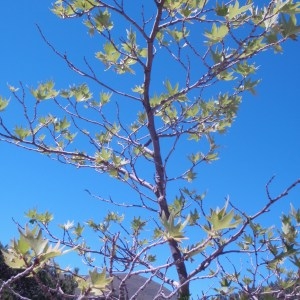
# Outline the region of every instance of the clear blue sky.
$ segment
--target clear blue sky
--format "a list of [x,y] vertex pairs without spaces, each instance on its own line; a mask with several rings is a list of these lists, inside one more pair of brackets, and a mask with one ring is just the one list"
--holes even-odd
[[[266,201],[265,183],[275,174],[276,178],[271,188],[275,194],[300,177],[300,83],[299,79],[300,65],[300,44],[289,40],[284,46],[284,54],[273,55],[272,51],[261,54],[256,61],[259,66],[258,77],[262,79],[256,97],[246,94],[235,123],[229,131],[218,139],[220,146],[220,160],[201,168],[197,181],[200,191],[208,190],[207,204],[213,206],[222,205],[225,196],[229,195],[232,201],[245,211],[252,213]],[[41,211],[48,210],[55,214],[55,223],[62,223],[68,220],[84,221],[101,213],[101,204],[87,195],[83,190],[88,189],[105,196],[113,195],[117,197],[121,195],[117,190],[114,181],[90,170],[80,170],[58,163],[38,154],[28,152],[11,145],[0,143],[0,199],[1,203],[0,216],[0,241],[5,244],[18,233],[12,218],[24,225],[24,212],[30,208],[36,207]],[[89,39],[81,22],[59,20],[49,12],[51,1],[29,0],[31,1],[7,1],[3,4],[0,25],[0,94],[8,96],[6,83],[17,86],[19,81],[31,87],[41,81],[53,79],[61,86],[67,86],[78,80],[51,51],[42,40],[34,24],[39,24],[48,38],[62,51],[66,50],[75,59],[79,59],[85,51],[85,39]],[[288,211],[290,201],[298,209],[300,198],[300,188],[294,191],[261,220],[265,224],[272,225],[278,223],[281,212]],[[18,123],[18,117],[12,113],[10,117],[12,123]]]

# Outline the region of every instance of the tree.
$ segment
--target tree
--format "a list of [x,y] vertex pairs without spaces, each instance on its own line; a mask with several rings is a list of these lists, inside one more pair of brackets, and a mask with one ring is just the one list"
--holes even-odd
[[[63,238],[53,235],[50,226],[52,215],[31,210],[26,214],[35,226],[20,230],[20,237],[4,255],[8,264],[25,269],[24,276],[36,272],[51,258],[62,255],[60,243],[76,251],[93,267],[91,254],[103,257],[103,269],[90,271],[89,280],[78,279],[82,298],[97,295],[110,297],[113,292],[109,288],[115,273],[120,271],[128,273],[120,282],[120,290],[126,295],[126,280],[135,274],[146,274],[149,278],[158,280],[172,289],[170,296],[177,295],[182,299],[188,299],[191,293],[190,283],[196,280],[218,278],[221,286],[206,295],[212,297],[213,293],[227,295],[239,290],[252,299],[263,292],[273,294],[273,290],[264,290],[276,275],[283,279],[287,270],[279,266],[281,262],[289,258],[295,266],[299,267],[297,235],[299,212],[292,207],[290,215],[282,217],[283,228],[280,233],[262,227],[256,220],[300,182],[296,181],[276,197],[272,197],[267,183],[268,202],[252,216],[241,211],[227,199],[223,208],[212,208],[207,212],[202,201],[204,196],[184,183],[196,180],[199,164],[212,162],[218,158],[216,136],[223,133],[233,123],[244,92],[254,93],[259,80],[255,79],[257,68],[253,59],[261,52],[272,49],[276,52],[282,52],[282,43],[288,39],[296,40],[299,30],[296,16],[300,11],[300,2],[273,0],[258,9],[252,1],[220,3],[203,0],[184,0],[136,1],[133,9],[130,1],[71,1],[59,0],[54,3],[52,10],[58,17],[66,19],[81,18],[92,36],[101,40],[102,46],[95,54],[96,60],[103,64],[106,70],[126,79],[126,88],[115,81],[108,82],[95,64],[84,58],[84,65],[73,62],[67,54],[62,53],[52,44],[38,27],[45,42],[73,71],[83,78],[84,83],[57,90],[53,81],[44,82],[29,90],[35,102],[28,102],[23,84],[18,87],[9,86],[10,91],[24,112],[15,127],[10,127],[4,116],[10,102],[3,96],[0,100],[0,140],[41,153],[78,168],[91,168],[98,172],[107,174],[128,186],[137,195],[133,201],[120,202],[95,195],[98,199],[115,207],[135,210],[130,226],[112,209],[100,223],[89,219],[87,226],[96,232],[103,241],[100,250],[89,248],[82,236],[85,225],[70,223],[63,225]],[[257,257],[252,269],[241,273],[232,266],[235,272],[228,272],[224,266],[226,259],[238,253]],[[178,150],[183,144],[191,150],[187,159]],[[168,246],[172,260],[157,254]],[[177,192],[175,199],[167,197],[176,182]],[[164,78],[160,74],[162,60],[170,69],[164,68]],[[294,273],[291,279],[289,288],[298,284]],[[151,228],[151,234],[145,237],[144,228]],[[176,270],[178,280],[173,279],[172,269]],[[44,240],[41,229],[49,238]],[[216,264],[216,269],[211,269],[212,263]],[[52,247],[49,239],[57,245]],[[291,295],[298,291],[293,288]],[[125,34],[120,28],[126,28]],[[49,112],[45,114],[45,106]]]

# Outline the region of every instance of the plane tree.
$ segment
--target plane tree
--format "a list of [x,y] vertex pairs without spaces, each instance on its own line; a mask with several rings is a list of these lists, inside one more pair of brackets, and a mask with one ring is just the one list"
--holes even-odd
[[[252,215],[242,211],[227,198],[222,208],[206,208],[202,193],[190,187],[190,182],[196,182],[200,164],[210,163],[218,159],[216,138],[232,125],[245,92],[254,94],[257,83],[255,58],[264,51],[283,52],[282,43],[289,39],[296,40],[299,30],[297,15],[300,11],[300,2],[288,0],[255,1],[162,0],[142,1],[106,0],[57,0],[52,7],[52,12],[59,18],[83,23],[89,33],[99,45],[93,59],[83,57],[81,62],[76,61],[50,41],[38,25],[43,42],[78,76],[81,83],[59,88],[59,83],[47,80],[28,90],[22,83],[17,87],[9,85],[12,101],[23,110],[12,127],[6,118],[12,104],[5,95],[0,98],[0,140],[47,156],[80,169],[88,168],[121,182],[131,190],[135,197],[120,199],[109,199],[90,193],[112,207],[100,223],[91,219],[85,224],[68,222],[62,226],[63,236],[59,237],[51,231],[52,213],[30,210],[26,213],[32,224],[20,229],[20,238],[14,241],[9,249],[3,252],[7,264],[24,270],[24,276],[33,275],[51,259],[64,253],[60,245],[66,246],[82,255],[89,266],[94,266],[93,256],[102,257],[101,270],[93,269],[87,278],[78,278],[78,298],[98,296],[109,298],[114,291],[110,288],[113,276],[120,271],[128,274],[120,280],[120,299],[126,292],[126,281],[131,275],[142,274],[158,281],[170,290],[170,294],[158,293],[157,297],[176,297],[187,300],[192,294],[190,286],[192,282],[217,278],[221,284],[210,291],[198,291],[199,296],[227,295],[239,291],[248,299],[257,297],[261,293],[277,295],[287,287],[291,296],[298,295],[297,282],[298,255],[297,229],[300,211],[292,207],[290,213],[282,218],[282,230],[278,231],[260,226],[258,218],[269,211],[272,205],[287,195],[300,181],[295,181],[277,196],[271,196],[270,185],[273,179],[267,184],[267,202]],[[224,266],[237,254],[255,257],[250,268],[241,272],[231,262],[229,271]],[[86,228],[92,229],[103,241],[96,249],[89,246],[83,236]],[[122,208],[124,212],[132,209],[134,217],[129,223],[116,211]],[[273,290],[265,287],[273,280],[282,283],[282,288]],[[294,267],[291,271],[280,264],[288,258]],[[190,150],[189,155],[181,155],[182,146]],[[170,197],[175,188],[177,197]],[[0,285],[0,292],[9,283]],[[146,287],[147,282],[135,294]],[[52,293],[62,291],[51,289]],[[150,234],[145,235],[146,227]]]

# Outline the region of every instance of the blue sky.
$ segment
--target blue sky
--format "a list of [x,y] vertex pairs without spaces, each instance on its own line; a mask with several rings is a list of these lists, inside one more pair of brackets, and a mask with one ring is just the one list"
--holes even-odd
[[[220,145],[220,159],[212,164],[201,166],[197,183],[200,191],[208,191],[206,206],[221,205],[228,194],[232,201],[243,210],[252,213],[266,202],[265,185],[272,175],[277,175],[271,190],[276,194],[300,177],[300,122],[299,118],[300,106],[300,84],[299,80],[300,62],[300,44],[289,40],[284,46],[284,54],[273,55],[271,51],[261,54],[256,61],[259,66],[258,77],[262,79],[255,97],[246,93],[237,118],[231,129],[217,140]],[[87,194],[84,190],[88,189],[104,196],[121,197],[122,193],[115,181],[90,170],[77,169],[64,165],[32,152],[28,152],[8,144],[0,143],[0,199],[1,203],[0,218],[0,241],[5,244],[18,233],[12,218],[24,225],[24,211],[35,207],[42,211],[47,209],[53,213],[57,224],[70,220],[83,221],[102,214],[101,204]],[[81,22],[59,20],[49,12],[51,1],[30,0],[26,1],[6,1],[0,23],[0,37],[1,41],[0,56],[0,94],[8,96],[6,83],[17,86],[20,80],[26,85],[32,86],[43,80],[53,79],[61,86],[67,86],[78,80],[51,51],[42,40],[35,25],[39,24],[48,38],[62,51],[66,50],[75,59],[80,59],[85,51],[85,41],[89,38]],[[288,210],[290,201],[298,209],[300,192],[299,187],[280,203],[275,205],[270,213],[260,220],[265,224],[277,224],[281,213]],[[10,118],[12,125],[18,122],[18,116],[12,112]]]

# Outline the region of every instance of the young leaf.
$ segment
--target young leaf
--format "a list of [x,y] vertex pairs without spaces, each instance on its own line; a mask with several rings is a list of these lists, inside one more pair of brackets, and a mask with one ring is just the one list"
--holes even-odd
[[111,14],[107,11],[109,10],[104,10],[106,11],[99,11],[99,13],[95,15],[94,19],[95,23],[95,25],[96,29],[100,32],[104,31],[105,29],[107,30],[111,30],[113,27],[113,23],[110,18],[111,16]]
[[228,27],[226,25],[222,25],[219,27],[215,24],[217,23],[213,23],[211,31],[207,31],[203,34],[209,39],[208,43],[211,45],[212,45],[219,42],[223,40],[228,33],[229,31]]
[[78,86],[75,86],[71,87],[70,92],[71,90],[71,95],[75,97],[75,99],[77,102],[81,102],[86,101],[92,98],[92,93],[91,93],[87,84],[82,84]]
[[222,5],[219,5],[217,2],[215,10],[217,15],[220,16],[224,17],[225,16],[228,14],[228,7],[222,3]]
[[186,173],[185,178],[188,182],[191,182],[196,179],[197,175],[197,173],[196,173],[191,170],[190,170]]
[[250,9],[251,9],[252,5],[253,4],[250,4],[240,7],[238,1],[236,1],[234,5],[229,5],[228,9],[228,13],[227,17],[231,20]]
[[92,271],[89,271],[89,276],[88,280],[90,281],[92,289],[92,293],[95,295],[101,295],[103,291],[105,291],[107,290],[107,286],[112,282],[113,278],[114,277],[107,277],[105,268],[100,272],[98,272],[96,268]]
[[292,15],[291,15],[287,21],[286,17],[283,15],[281,15],[280,26],[281,24],[281,32],[284,37],[288,37],[294,40],[296,40],[296,38],[300,31],[300,26],[298,26],[296,25],[297,21],[296,17]]
[[102,92],[100,94],[100,101],[101,105],[105,105],[105,104],[109,103],[110,99],[112,95],[112,93],[108,93]]
[[109,66],[112,64],[116,64],[121,54],[120,53],[115,47],[112,43],[108,42],[109,43],[104,44],[104,52],[98,52],[96,53],[96,57],[102,61],[102,62],[108,66]]
[[12,249],[7,249],[9,250],[1,250],[1,252],[2,252],[5,264],[14,269],[17,269],[26,268],[26,263],[21,255],[17,255]]
[[206,218],[210,222],[212,231],[219,231],[225,229],[235,228],[241,223],[241,219],[236,219],[236,217],[233,210],[227,213],[227,211],[226,213],[228,203],[227,201],[225,205],[221,210],[218,208],[215,210],[211,210],[211,215]]
[[20,127],[16,126],[14,131],[18,138],[22,140],[23,140],[27,137],[31,135],[31,134],[30,130],[26,129],[24,129],[21,125]]
[[260,80],[258,80],[252,81],[251,79],[247,79],[244,81],[244,85],[243,89],[249,91],[251,94],[256,95],[256,92],[255,87],[259,84]]
[[3,111],[4,111],[4,109],[8,106],[9,102],[10,101],[0,96],[0,112]]
[[254,64],[250,65],[249,65],[247,61],[243,61],[245,62],[238,63],[234,69],[236,72],[240,74],[244,77],[245,77],[251,74],[254,74],[257,69]]
[[132,91],[134,92],[142,95],[144,92],[144,88],[145,87],[136,85],[133,89],[132,87]]
[[178,222],[175,226],[174,221],[175,221],[174,218],[175,218],[173,213],[171,213],[168,219],[166,217],[164,213],[162,213],[162,215],[161,219],[165,229],[164,233],[165,239],[170,240],[168,239],[173,239],[179,242],[183,242],[181,241],[188,238],[184,236],[184,231],[183,233],[184,228],[188,225],[190,218],[189,214],[185,220],[182,224],[179,220]]
[[31,92],[33,96],[37,99],[37,101],[47,100],[48,99],[54,98],[60,93],[54,89],[54,82],[52,81],[47,81],[49,82],[42,83],[36,88],[38,89],[31,89]]

